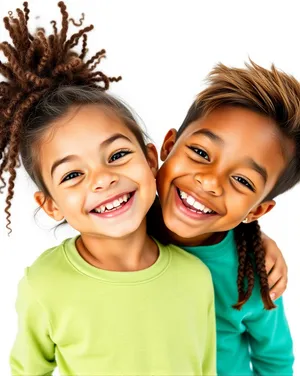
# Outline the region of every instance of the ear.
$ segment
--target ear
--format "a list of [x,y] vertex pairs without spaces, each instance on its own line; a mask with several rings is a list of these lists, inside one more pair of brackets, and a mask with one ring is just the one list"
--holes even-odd
[[158,170],[158,155],[156,147],[152,143],[148,143],[146,147],[147,147],[147,160],[154,176],[155,178]]
[[167,133],[164,139],[163,144],[161,148],[160,157],[162,161],[165,161],[172,149],[176,141],[177,132],[176,129],[170,129]]
[[258,206],[251,210],[247,216],[247,223],[257,220],[261,217],[266,214],[275,207],[276,203],[274,200],[268,200],[270,201],[266,201],[258,205]]
[[37,203],[46,213],[46,214],[52,218],[57,221],[61,221],[64,217],[61,213],[58,207],[54,201],[51,197],[46,197],[44,193],[40,191],[34,193],[34,198]]

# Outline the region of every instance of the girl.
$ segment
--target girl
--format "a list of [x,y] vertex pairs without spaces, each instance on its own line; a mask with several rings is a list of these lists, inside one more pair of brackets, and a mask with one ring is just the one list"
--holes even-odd
[[[165,241],[168,233],[170,242],[177,244],[198,257],[209,267],[214,281],[217,323],[217,365],[218,375],[292,375],[293,357],[292,342],[281,299],[276,300],[277,309],[270,297],[265,262],[265,254],[262,246],[260,230],[257,220],[275,206],[274,198],[294,186],[300,178],[300,84],[296,79],[276,69],[267,70],[252,62],[243,69],[228,68],[220,63],[210,74],[208,87],[198,95],[178,132],[173,129],[167,133],[161,151],[161,157],[164,163],[158,174],[157,183],[163,217],[167,230],[160,238]],[[155,216],[157,224],[158,212]]]
[[[37,202],[49,216],[59,221],[64,219],[79,232],[79,236],[68,240],[42,254],[26,272],[20,284],[17,303],[19,326],[10,361],[13,375],[50,375],[57,364],[62,375],[215,375],[215,320],[212,283],[209,271],[197,258],[176,247],[160,245],[146,234],[146,214],[153,202],[156,191],[155,178],[157,167],[157,155],[154,145],[145,144],[142,132],[131,113],[122,103],[105,93],[111,81],[118,80],[94,70],[104,54],[103,50],[86,62],[86,34],[93,26],[84,28],[67,40],[68,16],[64,3],[60,2],[62,28],[59,33],[53,20],[54,33],[48,37],[42,29],[32,36],[27,27],[29,8],[24,2],[24,11],[17,9],[18,17],[5,18],[5,24],[14,42],[14,47],[5,42],[0,47],[8,59],[8,64],[1,64],[1,71],[7,79],[0,84],[1,96],[1,176],[5,167],[10,174],[6,210],[9,227],[10,221],[10,205],[13,195],[15,171],[19,151],[25,168],[40,190],[34,195]],[[72,48],[83,38],[82,52],[78,54]]]

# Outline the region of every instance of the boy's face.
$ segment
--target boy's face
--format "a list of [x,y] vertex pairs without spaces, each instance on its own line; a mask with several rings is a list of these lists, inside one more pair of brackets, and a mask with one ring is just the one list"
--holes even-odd
[[174,235],[176,239],[180,239],[187,244],[194,244],[206,238],[208,234],[225,231],[234,228],[247,217],[248,221],[256,220],[271,209],[275,205],[274,201],[261,202],[273,188],[284,168],[293,149],[293,145],[291,141],[283,139],[278,130],[275,123],[270,119],[247,109],[235,107],[223,107],[215,110],[205,117],[192,122],[185,130],[176,142],[176,131],[171,129],[166,136],[161,151],[161,159],[165,161],[158,174],[157,181],[159,195],[165,224]]

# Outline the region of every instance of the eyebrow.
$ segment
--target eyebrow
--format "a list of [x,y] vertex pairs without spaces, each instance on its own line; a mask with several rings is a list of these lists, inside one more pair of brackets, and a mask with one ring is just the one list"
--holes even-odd
[[[100,148],[106,147],[111,144],[116,140],[119,139],[123,139],[132,143],[132,141],[126,136],[122,134],[118,133],[114,134],[112,136],[105,140],[100,144]],[[55,170],[59,165],[78,159],[78,156],[76,155],[69,155],[67,156],[62,158],[55,161],[52,166],[51,169],[51,177],[52,177]]]
[[194,132],[193,132],[191,136],[198,135],[203,135],[207,137],[213,141],[218,143],[220,144],[224,144],[224,140],[219,136],[213,132],[208,129],[204,128],[198,130]]
[[250,167],[261,175],[264,181],[264,183],[266,183],[268,178],[267,170],[262,166],[260,165],[256,162],[250,157],[246,159],[246,162],[249,166]]

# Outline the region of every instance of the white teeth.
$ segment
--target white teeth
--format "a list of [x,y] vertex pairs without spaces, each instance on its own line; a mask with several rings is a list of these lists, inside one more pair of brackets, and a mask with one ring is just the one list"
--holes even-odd
[[186,200],[188,204],[193,206],[195,202],[195,200],[192,196],[188,196]]
[[127,194],[123,196],[123,198],[122,196],[123,202],[127,202],[130,196],[128,195],[130,194]]
[[96,213],[103,213],[107,210],[110,210],[114,208],[120,207],[120,206],[123,202],[125,203],[129,200],[130,196],[130,194],[126,194],[111,202],[104,204],[99,207],[94,209]]
[[203,205],[200,203],[196,201],[195,202],[193,205],[197,210],[203,210]]
[[181,191],[180,190],[180,195],[182,199],[186,199],[188,196],[185,192]]
[[113,202],[113,206],[116,207],[120,206],[120,204],[119,200],[114,200]]
[[214,212],[213,211],[194,199],[194,198],[186,193],[186,192],[179,190],[179,192],[181,199],[186,200],[187,203],[195,208],[196,210],[204,212],[205,214],[210,213]]

